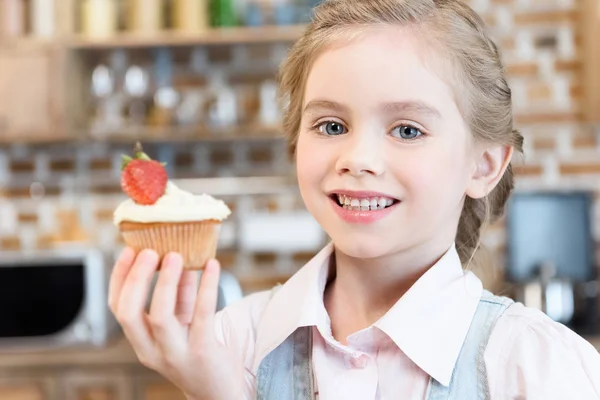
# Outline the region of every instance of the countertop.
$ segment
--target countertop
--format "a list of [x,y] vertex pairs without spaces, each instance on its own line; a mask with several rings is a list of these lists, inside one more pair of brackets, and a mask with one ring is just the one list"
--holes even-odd
[[0,349],[0,368],[4,369],[6,368],[41,367],[106,366],[131,365],[139,364],[137,357],[130,344],[124,337],[119,335],[103,346],[93,347],[81,347],[32,350]]
[[[124,337],[118,337],[104,347],[94,348],[82,348],[60,349],[41,351],[26,351],[0,350],[0,369],[32,367],[71,367],[78,366],[82,367],[91,366],[114,366],[135,365],[139,364],[136,356],[130,345]],[[585,338],[600,351],[600,336]]]

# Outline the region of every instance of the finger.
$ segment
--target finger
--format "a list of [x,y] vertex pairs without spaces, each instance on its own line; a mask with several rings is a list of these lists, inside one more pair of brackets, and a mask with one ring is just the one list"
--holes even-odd
[[127,246],[122,252],[116,262],[110,277],[108,300],[109,306],[112,312],[116,313],[117,306],[123,284],[134,262],[136,255],[135,250]]
[[155,349],[152,337],[146,321],[145,306],[147,300],[149,289],[154,273],[158,266],[159,258],[157,252],[150,250],[143,250],[137,257],[131,270],[126,279],[122,289],[122,293],[118,302],[117,318],[121,324],[126,335],[134,348],[140,357],[149,358],[154,353]]
[[220,263],[215,259],[210,259],[206,265],[202,276],[194,310],[194,318],[191,327],[191,338],[202,338],[209,339],[214,337],[214,317],[216,310],[218,295],[218,289],[220,269]]
[[178,350],[175,346],[182,342],[183,336],[179,337],[182,333],[181,325],[175,315],[178,285],[182,274],[183,266],[183,261],[181,256],[176,253],[169,253],[163,260],[162,266],[151,303],[149,317],[153,336],[156,340],[157,344],[167,353],[172,353]]
[[175,309],[175,314],[181,324],[188,325],[190,324],[193,318],[195,302],[198,290],[198,275],[197,271],[183,271],[179,283],[177,301]]

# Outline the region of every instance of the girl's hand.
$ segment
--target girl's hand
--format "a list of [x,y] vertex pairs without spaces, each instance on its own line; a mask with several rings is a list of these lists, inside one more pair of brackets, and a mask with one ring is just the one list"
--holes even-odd
[[197,293],[197,272],[183,270],[182,257],[176,253],[171,253],[164,257],[148,313],[145,309],[153,276],[159,265],[159,257],[155,251],[145,250],[136,255],[134,249],[126,248],[116,263],[111,277],[109,291],[109,305],[142,364],[158,372],[171,381],[191,399],[242,399],[244,378],[242,362],[234,357],[216,338],[214,317],[217,303],[220,266],[217,260],[210,260],[206,267]]

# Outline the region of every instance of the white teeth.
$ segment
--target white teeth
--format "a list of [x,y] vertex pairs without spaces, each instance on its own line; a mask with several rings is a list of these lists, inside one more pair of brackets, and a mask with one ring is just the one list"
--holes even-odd
[[338,194],[337,197],[338,203],[344,208],[349,210],[358,211],[381,210],[393,204],[394,200],[382,197],[376,198],[352,198],[348,196],[342,194]]

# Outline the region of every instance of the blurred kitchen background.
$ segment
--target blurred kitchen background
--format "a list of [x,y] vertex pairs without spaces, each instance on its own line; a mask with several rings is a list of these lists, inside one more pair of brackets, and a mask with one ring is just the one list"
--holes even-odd
[[[293,166],[281,130],[275,78],[278,65],[311,16],[316,0],[0,0],[0,313],[0,400],[133,400],[184,399],[173,386],[139,364],[106,307],[107,282],[114,260],[124,244],[111,220],[114,209],[125,197],[119,186],[121,153],[129,153],[138,139],[151,156],[166,162],[170,177],[185,189],[225,199],[234,212],[222,228],[218,257],[225,268],[220,304],[285,281],[326,243],[328,239],[305,210],[295,184]],[[600,0],[473,0],[468,2],[487,20],[501,49],[513,94],[517,128],[525,135],[525,156],[516,160],[517,189],[504,219],[486,229],[475,270],[490,290],[517,298],[576,330],[600,348],[597,271],[600,240]]]

